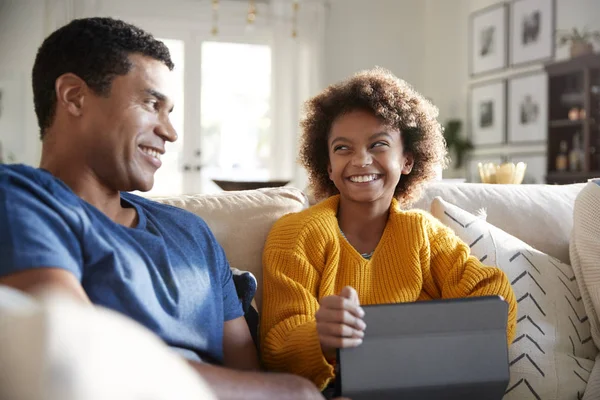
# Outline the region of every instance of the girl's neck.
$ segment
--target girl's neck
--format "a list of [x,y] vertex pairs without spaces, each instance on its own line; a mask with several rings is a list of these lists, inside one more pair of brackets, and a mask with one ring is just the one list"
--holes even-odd
[[361,240],[371,241],[377,237],[377,242],[381,238],[387,222],[391,203],[387,207],[383,207],[377,203],[359,203],[350,201],[340,198],[337,215],[338,223],[342,231],[348,238],[352,237]]

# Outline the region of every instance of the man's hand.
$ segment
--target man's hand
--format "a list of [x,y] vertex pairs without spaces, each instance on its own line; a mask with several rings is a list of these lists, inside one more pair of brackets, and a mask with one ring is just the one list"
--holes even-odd
[[331,359],[335,358],[335,352],[337,348],[358,347],[362,342],[366,325],[363,320],[364,312],[360,306],[356,290],[350,286],[346,286],[341,290],[340,295],[333,295],[322,298],[320,302],[320,307],[316,314],[317,329],[323,353],[327,359]]

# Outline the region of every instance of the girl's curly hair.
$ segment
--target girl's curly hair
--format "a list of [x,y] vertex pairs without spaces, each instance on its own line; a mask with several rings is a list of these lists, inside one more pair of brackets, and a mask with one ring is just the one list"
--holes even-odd
[[414,155],[414,164],[411,172],[407,175],[403,175],[396,188],[394,195],[403,207],[408,207],[419,198],[424,183],[436,176],[435,166],[445,167],[447,163],[447,151],[442,127],[437,120],[438,110],[435,106],[404,81],[399,79],[387,70],[378,67],[360,72],[346,80],[328,87],[320,94],[305,103],[305,114],[300,123],[302,130],[299,161],[307,169],[311,188],[317,200],[339,193],[333,182],[329,179],[328,170],[329,158],[327,140],[334,120],[344,114],[357,110],[369,111],[385,124],[400,131],[404,150]]

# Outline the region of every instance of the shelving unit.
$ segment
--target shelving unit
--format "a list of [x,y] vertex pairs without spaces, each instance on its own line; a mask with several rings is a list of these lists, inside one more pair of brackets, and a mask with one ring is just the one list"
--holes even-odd
[[[549,100],[549,115],[547,143],[547,169],[546,182],[552,184],[564,184],[580,182],[584,182],[593,177],[600,177],[600,123],[600,93],[600,54],[592,54],[565,61],[545,65],[548,78]],[[557,162],[557,158],[561,153],[561,145],[564,141],[567,148],[566,154],[567,158],[566,169],[562,171],[559,167],[565,163]],[[571,157],[571,153],[577,140],[576,135],[579,139],[580,149]]]

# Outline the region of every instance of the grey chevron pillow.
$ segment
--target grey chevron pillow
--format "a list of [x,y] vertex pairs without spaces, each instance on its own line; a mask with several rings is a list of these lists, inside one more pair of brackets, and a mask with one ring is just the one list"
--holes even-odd
[[484,264],[497,266],[505,272],[510,280],[518,302],[517,330],[515,339],[509,349],[510,379],[504,400],[536,399],[553,400],[580,399],[584,392],[597,351],[591,339],[590,326],[571,266],[532,248],[520,240],[438,197],[432,201],[431,213],[443,223],[453,229],[460,238],[471,246],[472,254],[481,260]]

